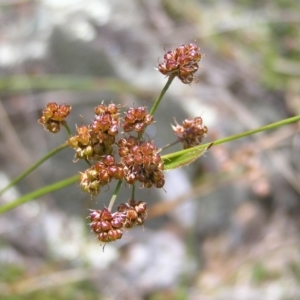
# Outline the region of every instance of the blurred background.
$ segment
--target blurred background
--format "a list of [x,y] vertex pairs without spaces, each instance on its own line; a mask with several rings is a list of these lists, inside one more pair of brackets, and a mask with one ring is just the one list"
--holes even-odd
[[[146,133],[161,147],[174,140],[170,125],[189,117],[201,116],[208,129],[207,142],[300,114],[300,2],[291,0],[240,1],[154,0],[150,1],[66,0],[0,0],[0,187],[4,186],[40,158],[67,139],[67,133],[63,131],[55,135],[46,132],[37,122],[43,108],[49,102],[65,103],[73,107],[67,122],[74,133],[75,125],[89,124],[94,117],[93,108],[102,101],[119,103],[126,106],[147,105],[149,109],[167,80],[155,68],[166,50],[173,49],[182,43],[197,42],[203,55],[197,81],[188,86],[175,79],[155,116],[156,122]],[[82,192],[77,184],[28,203],[0,216],[0,298],[7,300],[28,299],[32,300],[61,299],[129,299],[254,300],[283,300],[300,299],[300,196],[299,123],[211,148],[205,155],[189,166],[166,173],[165,189],[138,190],[136,199],[148,202],[149,216],[144,226],[128,231],[120,241],[107,244],[104,249],[91,234],[86,217],[89,209],[99,209],[108,204],[115,186],[111,184],[95,201]],[[35,189],[76,174],[87,167],[83,162],[73,163],[74,151],[66,149],[49,160],[18,185],[1,196],[0,204],[5,204]],[[131,189],[123,187],[117,201],[127,202]]]

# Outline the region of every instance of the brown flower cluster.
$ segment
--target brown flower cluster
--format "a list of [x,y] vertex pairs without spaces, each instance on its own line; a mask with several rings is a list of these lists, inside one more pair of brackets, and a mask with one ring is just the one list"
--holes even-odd
[[112,103],[107,106],[102,103],[94,109],[95,113],[95,117],[92,123],[88,126],[84,125],[77,128],[77,135],[72,137],[67,141],[70,147],[75,149],[75,160],[82,159],[91,160],[96,161],[101,160],[104,155],[108,155],[113,153],[113,146],[115,142],[118,132],[120,124],[119,112],[119,108],[116,104]]
[[147,215],[147,207],[145,202],[140,201],[136,203],[134,200],[130,200],[130,202],[119,205],[116,212],[112,213],[107,209],[105,208],[102,210],[91,210],[90,217],[91,222],[90,226],[92,230],[97,236],[101,242],[106,243],[117,240],[122,238],[124,229],[131,228],[136,225],[143,225]]
[[123,166],[120,164],[116,164],[114,156],[108,155],[103,157],[101,161],[99,161],[92,166],[84,172],[80,174],[80,185],[83,191],[87,192],[93,196],[96,196],[100,192],[100,188],[106,185],[114,179],[119,180],[123,179],[124,175]]
[[164,165],[158,150],[152,142],[140,142],[136,137],[130,136],[132,137],[120,139],[118,143],[119,149],[119,154],[121,158],[121,162],[124,167],[124,178],[128,184],[134,184],[137,180],[143,184],[143,187],[151,188],[153,185],[158,188],[162,188],[165,182],[163,171]]
[[38,123],[42,124],[46,130],[52,133],[56,133],[60,131],[60,128],[65,122],[66,117],[68,116],[71,110],[71,106],[67,105],[59,105],[55,102],[51,102],[46,105],[46,108],[42,111],[42,115],[38,121]]
[[[149,114],[145,106],[127,108],[123,118],[119,115],[121,106],[111,103],[107,105],[102,103],[94,108],[95,117],[90,124],[77,126],[75,135],[68,138],[67,145],[75,150],[74,162],[83,159],[89,164],[89,168],[80,174],[80,186],[83,191],[88,193],[93,197],[97,196],[101,189],[114,180],[119,181],[109,206],[112,206],[121,185],[121,180],[130,185],[139,183],[145,188],[161,188],[165,185],[164,171],[164,163],[160,155],[160,151],[152,141],[146,139],[144,134],[147,127],[154,122],[153,113],[156,109],[163,95],[162,92],[153,105],[153,109]],[[133,187],[132,199],[127,203],[120,204],[115,212],[111,212],[111,209],[91,210],[89,217],[91,229],[102,243],[108,243],[122,238],[124,231],[138,225],[143,225],[147,216],[147,207],[144,201],[135,202],[134,197],[134,189]],[[158,65],[158,70],[163,74],[171,78],[178,77],[184,84],[189,84],[195,79],[194,75],[199,68],[199,63],[201,59],[200,48],[194,43],[180,45],[174,50],[165,53],[163,62]],[[191,120],[187,119],[180,125],[172,126],[175,134],[185,149],[200,144],[206,135],[207,127],[202,124],[202,118],[198,117]],[[63,124],[70,135],[65,119],[69,114],[72,107],[65,105],[59,105],[55,103],[48,103],[42,115],[38,122],[43,125],[45,129],[53,133],[58,132]]]
[[145,107],[140,107],[136,108],[129,108],[125,115],[123,127],[125,133],[126,132],[135,131],[140,133],[144,131],[146,127],[152,123],[153,123],[153,116],[147,113],[147,111]]
[[197,117],[193,119],[188,119],[184,120],[182,126],[178,124],[175,125],[177,126],[172,126],[172,128],[175,134],[183,145],[183,148],[186,149],[199,145],[203,140],[206,136],[208,130],[206,126],[204,125],[201,117]]
[[[153,186],[160,188],[164,186],[163,162],[159,153],[153,142],[146,142],[140,137],[131,136],[127,137],[123,134],[120,138],[118,134],[121,127],[125,132],[134,131],[141,133],[145,130],[147,126],[153,122],[153,116],[148,113],[145,107],[129,108],[125,114],[124,120],[119,117],[119,107],[113,103],[108,105],[102,104],[95,108],[95,117],[93,121],[90,125],[84,125],[77,127],[77,135],[71,137],[68,141],[69,146],[75,149],[75,160],[84,159],[94,163],[92,166],[80,175],[80,185],[83,190],[95,196],[99,193],[101,188],[109,183],[113,180],[124,180],[129,184],[142,183],[142,186],[149,188]],[[118,153],[118,158],[114,155]]]
[[158,65],[158,70],[163,74],[169,76],[177,76],[182,82],[186,84],[190,84],[194,79],[194,74],[199,68],[199,64],[198,64],[201,59],[200,49],[194,42],[189,44],[181,44],[174,50],[166,52],[164,56],[164,61]]

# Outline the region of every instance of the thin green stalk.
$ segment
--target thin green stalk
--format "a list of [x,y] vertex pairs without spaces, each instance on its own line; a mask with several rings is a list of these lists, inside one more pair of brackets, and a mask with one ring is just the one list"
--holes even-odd
[[134,197],[135,193],[135,185],[132,186],[132,190],[131,199],[134,200],[135,199],[135,195]]
[[175,145],[181,141],[178,139],[173,142],[168,144],[160,149],[159,152],[163,151]]
[[179,151],[162,156],[162,159],[169,159],[173,157],[175,157],[182,154],[182,155],[188,153],[193,149],[197,150],[200,149],[208,147],[211,143],[213,147],[214,146],[235,140],[248,136],[252,135],[256,133],[269,130],[274,129],[281,126],[286,125],[300,121],[300,115],[297,116],[289,118],[276,122],[260,127],[259,128],[247,131],[224,138],[211,142],[204,144],[191,148]]
[[[239,134],[233,135],[232,136],[217,140],[218,141],[213,142],[213,145],[217,145],[221,144],[238,139],[244,137],[249,136],[256,133],[269,130],[274,129],[281,126],[286,125],[300,121],[300,115],[296,116],[289,118],[276,122],[260,127],[256,129],[250,130]],[[206,144],[207,145],[210,143]]]
[[11,202],[4,205],[0,206],[0,214],[4,213],[17,207],[25,203],[40,197],[51,192],[58,190],[74,183],[79,180],[79,174],[75,175],[66,179],[64,179],[53,184],[48,185],[29,193]]
[[122,184],[122,180],[119,180],[119,181],[116,187],[113,195],[110,201],[109,205],[108,210],[111,211],[115,201],[119,192],[120,188]]
[[152,107],[150,112],[149,113],[150,115],[154,115],[155,112],[160,102],[168,89],[172,82],[175,77],[174,75],[169,77],[167,82],[159,95],[155,101]]
[[23,179],[33,171],[45,161],[47,160],[55,154],[60,151],[67,147],[67,143],[63,143],[63,144],[49,152],[43,157],[22,173],[13,180],[6,186],[0,190],[0,195],[1,195],[9,189],[15,185]]
[[65,120],[62,124],[65,128],[68,134],[69,138],[71,137],[71,131],[66,121]]

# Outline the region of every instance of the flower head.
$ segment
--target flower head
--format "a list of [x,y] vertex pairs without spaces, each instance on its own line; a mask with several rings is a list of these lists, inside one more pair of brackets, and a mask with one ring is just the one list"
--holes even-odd
[[121,239],[123,235],[123,231],[137,225],[143,225],[144,222],[147,216],[147,207],[146,203],[142,201],[136,202],[132,199],[127,203],[123,203],[119,205],[116,212],[112,213],[107,209],[105,208],[102,210],[92,210],[89,217],[91,221],[90,226],[92,230],[97,236],[101,242],[106,243],[117,240],[117,239]]
[[183,121],[182,125],[176,124],[175,126],[171,126],[175,134],[183,145],[183,148],[186,149],[199,145],[203,140],[206,136],[208,130],[206,126],[204,125],[201,117],[197,117],[193,119],[187,119]]
[[116,137],[119,131],[120,122],[119,113],[119,106],[113,103],[106,105],[103,103],[94,108],[95,113],[95,117],[92,123],[88,126],[84,125],[77,127],[77,135],[73,136],[68,140],[68,144],[70,147],[75,149],[75,161],[79,159],[83,159],[97,161],[101,160],[104,155],[109,155],[113,153],[113,146],[115,143]]
[[194,43],[189,44],[182,44],[174,50],[166,52],[164,56],[164,61],[158,65],[158,70],[163,74],[169,76],[177,76],[183,83],[187,84],[191,83],[194,79],[194,74],[199,68],[198,64],[201,59],[200,48]]
[[42,115],[38,121],[38,123],[42,124],[47,131],[54,133],[56,133],[60,131],[60,126],[64,123],[66,118],[69,114],[71,110],[71,106],[67,105],[59,105],[54,102],[52,102],[47,104],[45,109],[43,110]]
[[133,184],[137,181],[142,183],[143,187],[149,188],[153,186],[153,185],[157,188],[162,188],[165,182],[164,177],[163,169],[164,165],[158,150],[155,146],[153,142],[141,142],[136,138],[132,136],[128,138],[124,138],[118,141],[119,151],[119,155],[123,166],[124,174],[124,178],[128,184]]
[[100,192],[100,188],[110,183],[113,179],[120,180],[124,178],[124,173],[122,164],[117,164],[114,157],[110,155],[102,156],[102,160],[97,162],[84,172],[80,174],[80,185],[83,191],[88,192],[91,196],[95,196]]
[[143,132],[147,126],[151,124],[154,120],[152,115],[148,114],[146,107],[142,106],[135,108],[129,108],[125,115],[124,122],[123,126],[124,132],[136,131],[137,132]]

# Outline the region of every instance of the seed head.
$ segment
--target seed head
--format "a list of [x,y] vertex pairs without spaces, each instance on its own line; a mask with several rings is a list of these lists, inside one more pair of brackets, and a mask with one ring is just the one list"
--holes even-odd
[[110,183],[113,179],[120,180],[124,179],[125,174],[123,169],[123,165],[115,163],[115,158],[110,155],[102,156],[102,160],[96,163],[84,172],[80,174],[80,185],[83,191],[88,192],[91,196],[95,196],[100,192],[100,188]]
[[52,102],[47,104],[45,109],[42,111],[42,115],[38,121],[38,123],[39,123],[44,126],[45,130],[46,130],[52,133],[56,133],[60,131],[60,128],[62,124],[64,124],[66,118],[69,114],[71,110],[71,106],[65,105],[59,105],[54,102]]
[[128,203],[123,203],[119,205],[116,212],[112,213],[107,209],[105,208],[102,210],[91,210],[89,218],[91,219],[90,227],[97,236],[101,242],[106,243],[122,238],[124,229],[131,228],[136,225],[143,225],[145,220],[147,216],[147,210],[146,203],[141,201],[136,203],[133,199]]
[[143,186],[149,188],[153,186],[160,188],[164,186],[163,162],[158,152],[158,150],[152,142],[140,142],[138,139],[131,136],[128,139],[124,138],[119,141],[119,153],[123,167],[124,173],[124,178],[128,184],[133,184],[137,181],[141,182]]
[[84,125],[77,127],[77,135],[71,137],[68,141],[69,146],[75,149],[75,161],[79,159],[84,159],[88,160],[97,161],[101,160],[103,156],[107,155],[111,155],[113,152],[113,146],[115,143],[116,137],[119,131],[120,122],[119,113],[119,106],[113,103],[107,105],[103,104],[103,103],[94,108],[95,113],[95,117],[93,121],[90,125]]
[[148,114],[147,110],[145,107],[141,106],[142,107],[133,108],[129,108],[125,115],[124,122],[123,126],[124,132],[136,131],[137,132],[143,132],[147,126],[151,124],[154,120],[152,115]]
[[172,128],[175,134],[183,145],[183,148],[186,149],[199,145],[203,140],[206,136],[208,129],[204,124],[203,126],[203,122],[201,117],[197,117],[193,119],[187,119],[183,121],[182,125],[176,124],[174,127],[172,124]]
[[174,50],[165,53],[163,62],[158,65],[158,70],[163,74],[167,76],[177,76],[182,82],[186,84],[190,84],[194,79],[194,74],[199,68],[199,64],[198,64],[201,59],[200,49],[194,42],[189,44],[182,44]]

